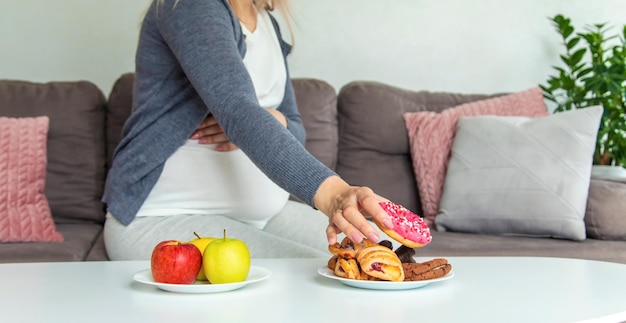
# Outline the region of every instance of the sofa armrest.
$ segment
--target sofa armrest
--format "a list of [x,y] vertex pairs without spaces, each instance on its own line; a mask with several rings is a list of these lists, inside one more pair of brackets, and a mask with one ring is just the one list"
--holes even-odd
[[104,222],[104,207],[100,200],[103,190],[105,174],[105,149],[104,144],[105,96],[95,84],[87,81],[74,81],[41,83],[12,80],[0,80],[0,115],[10,117],[25,117],[48,116],[50,121],[47,142],[47,158],[45,194],[48,199],[53,218],[58,222],[72,222],[79,221]]
[[587,236],[591,238],[605,240],[626,240],[626,183],[591,178],[587,206],[584,220],[586,225]]

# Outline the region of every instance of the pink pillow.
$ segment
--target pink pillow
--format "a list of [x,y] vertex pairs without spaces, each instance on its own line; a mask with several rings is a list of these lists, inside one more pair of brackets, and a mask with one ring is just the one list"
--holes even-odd
[[34,242],[38,241],[53,242],[60,242],[64,240],[61,234],[57,232],[44,191],[46,174],[47,150],[46,144],[49,125],[49,117],[43,116],[32,118],[12,118],[0,117],[0,242]]
[[428,225],[433,227],[435,217],[438,211],[439,203],[442,193],[450,153],[455,134],[457,122],[460,117],[466,117],[484,115],[537,117],[546,116],[548,112],[544,102],[542,90],[537,86],[528,90],[512,94],[468,103],[444,110],[440,113],[430,112],[417,112],[405,113],[404,117],[408,133],[412,160],[425,220]]

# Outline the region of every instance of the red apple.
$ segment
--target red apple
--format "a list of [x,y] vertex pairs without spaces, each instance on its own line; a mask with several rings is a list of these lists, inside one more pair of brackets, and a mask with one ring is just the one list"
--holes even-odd
[[181,241],[173,240],[166,240],[157,244],[153,250],[151,258],[151,272],[155,282],[177,284],[193,284],[202,267],[202,254],[197,247],[193,244]]

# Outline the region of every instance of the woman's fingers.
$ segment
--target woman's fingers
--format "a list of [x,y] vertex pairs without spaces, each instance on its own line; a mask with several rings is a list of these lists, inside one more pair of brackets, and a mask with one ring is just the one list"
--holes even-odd
[[372,223],[366,219],[364,215],[360,212],[356,206],[349,205],[335,210],[330,219],[331,221],[333,231],[329,232],[335,236],[328,235],[328,229],[327,233],[330,242],[336,239],[336,234],[343,233],[353,241],[359,244],[366,237],[376,243],[379,239],[377,231],[372,227]]
[[343,211],[343,217],[348,221],[350,225],[346,225],[344,232],[353,242],[360,243],[364,237],[374,242],[378,242],[379,238],[380,238],[377,232],[373,227],[371,222],[367,220],[364,214],[360,212],[358,207],[353,206],[348,206]]
[[198,139],[198,143],[203,144],[218,144],[225,143],[229,142],[229,138],[222,132],[223,133],[207,134],[201,135]]
[[341,229],[340,231],[330,220],[329,224],[326,230],[327,239],[329,245],[333,245],[338,242],[337,236],[341,233]]
[[362,212],[364,216],[373,218],[376,222],[381,223],[386,227],[390,229],[393,229],[393,224],[389,216],[382,208],[379,203],[387,200],[379,196],[375,195],[365,195],[360,199],[360,203],[362,207]]
[[229,142],[218,144],[215,149],[218,151],[224,152],[231,151],[238,149],[238,148],[236,145],[229,141]]
[[192,134],[191,139],[197,139],[199,144],[218,144],[215,150],[222,151],[229,151],[237,149],[238,147],[230,142],[229,138],[226,135],[221,127],[217,122],[214,117],[207,117],[199,126],[197,130]]
[[386,199],[374,193],[370,188],[364,187],[353,187],[345,192],[341,196],[337,201],[334,211],[330,218],[332,226],[327,229],[327,236],[329,241],[336,241],[336,234],[343,233],[353,241],[359,244],[365,238],[375,242],[379,241],[380,237],[377,230],[374,229],[374,224],[366,218],[372,218],[389,228],[393,227],[391,220],[385,211],[380,207],[379,202],[386,201]]
[[209,116],[203,120],[199,126],[198,129],[205,128],[216,125],[218,125],[218,123],[216,119],[212,116]]

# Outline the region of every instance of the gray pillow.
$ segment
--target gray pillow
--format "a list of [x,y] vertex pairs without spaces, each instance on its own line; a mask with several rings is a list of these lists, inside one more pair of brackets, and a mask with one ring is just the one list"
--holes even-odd
[[486,116],[461,118],[458,123],[436,224],[438,230],[494,234],[517,235],[582,240],[586,238],[584,218],[589,188],[592,160],[599,123],[603,110],[600,106],[563,112],[540,118]]

